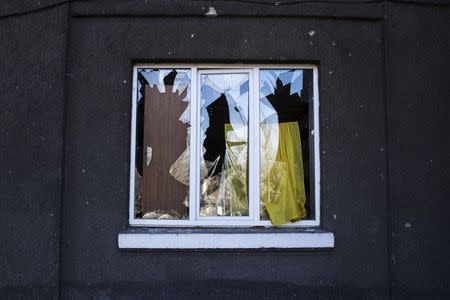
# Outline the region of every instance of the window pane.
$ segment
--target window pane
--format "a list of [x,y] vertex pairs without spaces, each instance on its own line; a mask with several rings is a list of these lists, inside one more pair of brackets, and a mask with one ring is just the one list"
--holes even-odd
[[135,218],[150,219],[188,219],[189,165],[190,90],[190,70],[176,69],[138,69],[138,90],[136,144],[135,193]]
[[200,175],[200,216],[248,216],[249,212],[248,192],[248,114],[249,92],[249,75],[245,73],[226,74],[202,74],[200,80],[201,89],[200,94],[201,107],[200,116],[200,138],[201,142]]
[[312,121],[312,91],[313,83],[312,70],[288,69],[262,69],[260,73],[260,169],[261,220],[270,220],[275,226],[312,217],[313,212],[310,191],[310,168],[309,164],[310,150],[310,133]]

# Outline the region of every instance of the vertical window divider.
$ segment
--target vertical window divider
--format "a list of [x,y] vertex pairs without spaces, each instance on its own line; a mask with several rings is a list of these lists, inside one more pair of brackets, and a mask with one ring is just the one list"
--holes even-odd
[[252,91],[250,107],[252,108],[252,119],[251,124],[253,124],[252,137],[249,142],[253,145],[253,150],[251,156],[254,174],[250,177],[253,183],[253,194],[251,200],[252,203],[254,203],[253,208],[253,218],[254,222],[260,221],[260,126],[259,113],[260,109],[259,92],[259,68],[253,68],[252,85],[253,89]]
[[315,207],[315,217],[314,224],[319,227],[321,218],[320,213],[320,180],[321,176],[320,161],[320,143],[319,108],[319,101],[318,70],[318,66],[313,66],[313,97],[311,105],[313,105],[314,113],[314,137],[314,161],[315,191],[314,195]]
[[256,174],[255,169],[255,157],[254,155],[256,146],[254,142],[255,128],[254,120],[255,112],[255,108],[253,105],[254,100],[253,95],[255,90],[253,69],[248,70],[249,78],[249,84],[248,111],[248,190],[249,212],[249,216],[253,222],[256,216],[255,213],[255,189],[256,191],[254,179]]
[[197,207],[199,207],[199,191],[198,187],[200,179],[198,172],[199,172],[200,160],[198,149],[198,137],[200,130],[200,123],[198,117],[200,102],[198,98],[198,87],[197,80],[198,76],[197,72],[197,68],[191,68],[191,79],[190,120],[190,147],[189,151],[190,159],[190,170],[189,177],[190,175],[189,188],[189,221],[194,222],[197,218]]
[[130,183],[129,196],[132,201],[130,201],[129,210],[129,223],[133,222],[135,215],[135,180],[136,173],[135,169],[136,159],[136,125],[137,103],[138,94],[137,85],[137,68],[135,65],[133,68],[133,80],[132,97],[131,101],[132,105],[131,112],[131,136],[130,141],[131,139],[130,146]]

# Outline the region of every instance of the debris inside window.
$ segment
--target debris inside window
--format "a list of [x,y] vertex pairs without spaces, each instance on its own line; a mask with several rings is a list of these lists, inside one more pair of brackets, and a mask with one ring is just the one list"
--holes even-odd
[[200,187],[200,216],[248,216],[249,212],[247,171],[248,167],[248,114],[249,92],[249,77],[247,73],[228,74],[201,74],[200,106],[200,129],[201,159],[209,167],[206,176],[201,178]]
[[309,176],[305,178],[305,174],[309,174],[308,160],[309,156],[308,140],[309,134],[309,90],[310,80],[304,80],[305,70],[296,70],[262,69],[260,73],[260,175],[261,219],[269,219],[275,225],[280,225],[306,218],[308,214],[307,203],[307,194],[309,190]]
[[[314,128],[313,83],[313,69],[271,69],[267,68],[243,69],[175,69],[137,68],[136,140],[134,177],[135,181],[134,218],[143,220],[179,220],[209,222],[217,222],[238,220],[264,226],[271,224],[277,226],[303,220],[316,220],[315,196],[314,133],[319,128]],[[191,76],[198,79],[198,87],[191,86]],[[252,188],[253,196],[249,197],[249,182],[259,193]],[[259,176],[248,176],[259,168]],[[190,99],[192,87],[197,99]],[[249,157],[249,142],[252,148],[253,156]],[[190,139],[196,144],[191,150]],[[191,113],[196,123],[191,125]],[[190,169],[191,164],[196,166],[195,172]],[[191,173],[196,182],[190,182]],[[195,213],[189,214],[189,206]]]

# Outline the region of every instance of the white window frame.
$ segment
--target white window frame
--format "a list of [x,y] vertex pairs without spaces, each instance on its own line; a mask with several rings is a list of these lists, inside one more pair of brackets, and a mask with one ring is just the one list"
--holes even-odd
[[[320,223],[320,152],[319,109],[318,67],[310,64],[287,65],[282,64],[162,64],[136,64],[133,69],[130,158],[129,225],[139,227],[268,227],[274,227],[269,220],[260,220],[259,189],[259,132],[258,128],[259,120],[259,69],[308,69],[313,70],[313,119],[314,127],[310,134],[314,136],[314,194],[315,220],[302,220],[276,227],[318,227]],[[138,69],[191,69],[191,107],[196,109],[191,109],[191,122],[192,126],[190,140],[191,149],[190,162],[190,181],[197,184],[190,184],[189,196],[190,200],[188,220],[167,220],[139,219],[135,218],[135,185],[136,113],[138,95],[137,84],[137,75]],[[200,103],[198,95],[201,74],[210,73],[227,73],[245,72],[249,74],[249,177],[256,180],[249,180],[249,217],[200,217],[199,214],[200,156],[199,138],[200,134]]]

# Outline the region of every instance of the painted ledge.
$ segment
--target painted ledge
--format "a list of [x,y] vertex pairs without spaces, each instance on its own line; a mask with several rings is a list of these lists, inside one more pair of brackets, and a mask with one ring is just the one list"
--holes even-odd
[[334,248],[334,237],[333,233],[327,232],[304,232],[256,233],[252,232],[248,233],[210,233],[206,232],[196,233],[190,232],[154,233],[132,232],[126,232],[118,234],[118,246],[122,249],[150,249],[154,250],[159,249],[294,249],[307,248],[311,249],[318,248]]

